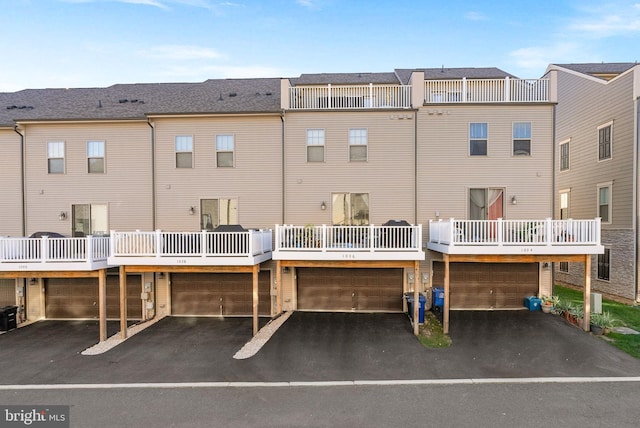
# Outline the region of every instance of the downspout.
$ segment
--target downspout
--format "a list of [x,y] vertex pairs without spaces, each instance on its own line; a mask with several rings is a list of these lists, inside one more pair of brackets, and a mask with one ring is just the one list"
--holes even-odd
[[632,197],[633,201],[632,205],[633,209],[632,224],[632,229],[634,232],[634,265],[635,267],[633,271],[635,290],[635,302],[640,303],[639,287],[638,280],[638,265],[639,261],[638,248],[638,213],[639,209],[638,204],[638,198],[637,194],[638,190],[638,150],[640,130],[640,120],[639,101],[640,97],[636,97],[634,105],[636,125],[634,129],[633,163],[633,188]]
[[147,123],[151,130],[151,170],[152,200],[152,230],[156,230],[156,213],[157,209],[156,204],[156,178],[155,155],[155,129],[150,120],[151,119],[147,119]]
[[418,112],[417,109],[414,113],[414,220],[413,224],[417,225],[418,223],[418,167],[419,163],[418,156],[418,128],[417,124],[418,118]]
[[18,131],[18,125],[14,125],[14,130],[20,137],[20,158],[21,180],[21,215],[22,219],[21,223],[22,231],[22,236],[26,236],[26,203],[25,180],[25,161],[24,163],[25,156],[24,135]]
[[[556,204],[555,200],[556,194],[556,109],[557,105],[553,104],[552,119],[553,124],[552,131],[552,187],[551,191],[552,197],[552,213],[551,218],[555,218],[556,208]],[[553,296],[553,291],[555,284],[555,265],[553,262],[551,265],[551,293]]]
[[282,164],[281,169],[281,187],[282,197],[281,216],[281,220],[280,224],[285,225],[285,202],[286,198],[285,187],[285,133],[285,112],[283,109],[280,116],[281,120],[281,160]]

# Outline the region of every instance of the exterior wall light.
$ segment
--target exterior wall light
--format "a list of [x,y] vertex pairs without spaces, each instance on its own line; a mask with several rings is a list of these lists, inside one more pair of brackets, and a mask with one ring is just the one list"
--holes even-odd
[[323,201],[321,204],[320,208],[322,209],[320,210],[324,210],[322,211],[326,210],[326,203]]
[[512,196],[511,200],[511,204],[514,205],[518,204],[517,203],[517,199],[515,195],[513,196]]
[[195,207],[193,206],[192,205],[189,209],[189,215],[194,215],[195,213]]
[[58,217],[60,221],[63,221],[67,219],[67,215],[66,212],[62,211],[61,211]]

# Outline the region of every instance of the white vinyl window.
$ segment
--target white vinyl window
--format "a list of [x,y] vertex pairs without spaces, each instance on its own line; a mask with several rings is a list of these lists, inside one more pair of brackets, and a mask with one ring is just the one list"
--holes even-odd
[[217,167],[234,167],[234,135],[216,135],[216,157]]
[[488,152],[487,146],[488,144],[488,123],[470,123],[469,128],[469,154],[472,156],[486,156]]
[[612,183],[610,182],[608,183],[600,184],[597,186],[598,200],[598,215],[601,219],[602,223],[612,223]]
[[324,162],[325,133],[324,129],[307,129],[307,139],[306,143],[307,147],[307,162]]
[[598,160],[604,160],[612,158],[612,122],[602,125],[603,126],[598,127]]
[[89,235],[105,235],[109,233],[108,216],[108,206],[105,204],[77,204],[72,206],[72,235],[75,237],[81,237]]
[[64,174],[65,170],[65,143],[60,141],[55,142],[48,142],[47,147],[48,169],[48,174]]
[[175,143],[176,168],[193,168],[193,136],[175,136]]
[[518,122],[513,124],[513,156],[531,156],[531,122]]
[[570,191],[568,190],[562,190],[559,195],[560,197],[560,219],[563,220],[569,219],[570,213],[569,214],[569,209]]
[[349,157],[350,161],[367,161],[368,156],[367,152],[368,146],[368,133],[367,129],[349,129]]
[[88,173],[105,173],[105,141],[87,141],[87,157]]
[[570,161],[569,152],[570,148],[569,141],[565,141],[565,142],[560,143],[559,148],[560,146],[560,171],[564,171],[569,170],[570,165]]

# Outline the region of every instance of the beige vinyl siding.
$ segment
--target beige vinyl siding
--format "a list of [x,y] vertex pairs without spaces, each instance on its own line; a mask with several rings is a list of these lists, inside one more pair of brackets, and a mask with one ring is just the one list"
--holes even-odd
[[[27,233],[43,230],[71,235],[72,204],[107,204],[109,212],[109,228],[117,230],[151,229],[152,225],[151,158],[151,130],[146,122],[133,123],[129,122],[111,123],[94,122],[79,124],[34,124],[26,126],[26,149],[27,169],[26,178],[27,212]],[[88,174],[86,144],[90,140],[105,140],[105,174]],[[47,145],[48,141],[65,141],[65,174],[47,174]],[[62,211],[67,212],[69,218],[65,221],[59,221],[58,214]]]
[[[282,219],[281,171],[282,123],[279,115],[240,116],[153,118],[156,134],[157,176],[157,227],[164,230],[200,230],[200,199],[238,198],[238,223],[247,228],[272,228]],[[193,168],[175,168],[175,139],[177,135],[193,135]],[[234,167],[216,167],[216,135],[234,135]],[[190,206],[196,207],[196,215],[188,215]]]
[[[557,142],[570,139],[570,170],[557,173],[555,199],[559,201],[558,189],[571,189],[569,215],[573,218],[592,218],[598,216],[597,205],[597,185],[613,181],[612,192],[612,224],[603,224],[603,229],[614,228],[631,228],[633,221],[633,167],[634,125],[633,74],[629,74],[605,83],[563,72],[558,72],[558,81],[560,98],[557,110]],[[612,121],[612,158],[604,161],[598,161],[598,127]]]
[[[427,227],[430,219],[436,220],[436,213],[441,219],[455,218],[468,219],[468,188],[486,188],[493,187],[505,189],[505,207],[504,217],[508,219],[543,219],[552,216],[553,105],[479,105],[473,106],[446,106],[443,114],[430,114],[434,109],[424,108],[420,110],[418,120],[418,159],[419,163],[418,180],[418,221]],[[512,156],[512,127],[514,122],[531,122],[531,156]],[[469,123],[488,123],[488,156],[469,156]],[[517,205],[509,204],[513,195],[517,196]]]
[[20,136],[16,134],[13,130],[0,129],[0,182],[3,184],[0,187],[0,219],[0,236],[22,236],[22,208],[21,185],[21,166],[20,159],[21,155]]
[[[286,207],[285,220],[286,224],[331,224],[331,194],[339,192],[369,194],[370,223],[379,225],[391,219],[403,219],[414,224],[414,111],[370,112],[342,112],[299,112],[287,113],[285,120],[286,159],[285,174]],[[368,141],[368,159],[363,162],[349,162],[349,129],[367,129]],[[306,139],[306,129],[325,129],[324,162],[307,162]],[[323,200],[328,207],[323,211],[320,207]]]

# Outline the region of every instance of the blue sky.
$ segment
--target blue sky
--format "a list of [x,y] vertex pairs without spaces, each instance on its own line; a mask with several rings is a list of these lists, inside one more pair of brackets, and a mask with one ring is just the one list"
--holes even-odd
[[401,68],[444,67],[498,67],[521,78],[540,78],[549,63],[594,62],[634,62],[640,55],[640,0],[437,1],[309,0],[3,0],[0,18],[0,32],[4,53],[0,73],[0,91],[6,92],[29,88],[62,87],[98,87],[121,83],[165,82],[198,82],[211,78],[290,77],[305,73],[342,72],[383,72]]

